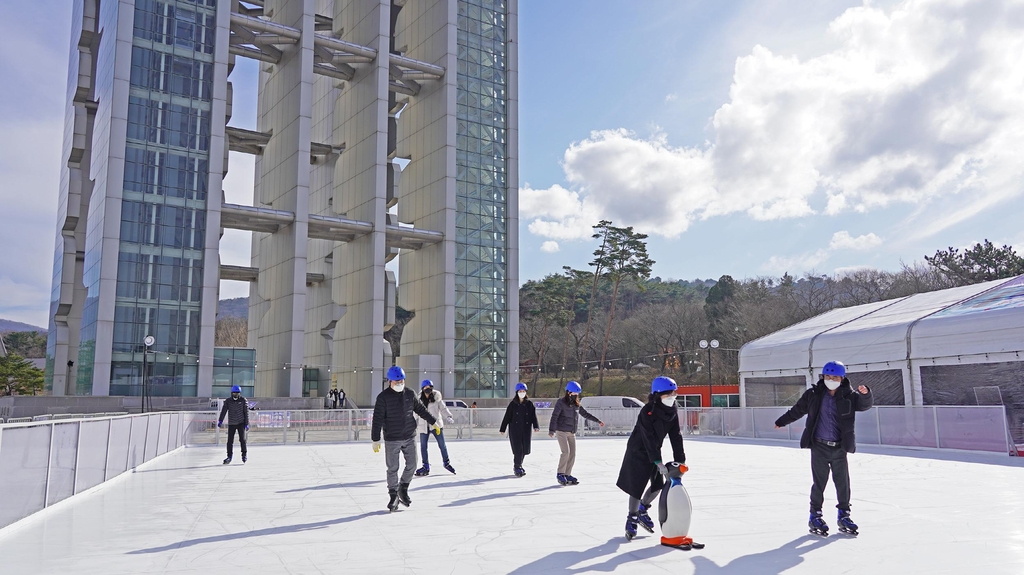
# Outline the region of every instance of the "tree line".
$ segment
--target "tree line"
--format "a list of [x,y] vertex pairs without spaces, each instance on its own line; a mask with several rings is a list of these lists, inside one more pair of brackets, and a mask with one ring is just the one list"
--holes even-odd
[[[1024,274],[1024,260],[1009,246],[997,247],[987,239],[966,250],[948,248],[895,271],[867,269],[832,275],[808,271],[798,277],[785,273],[780,277],[764,276],[739,280],[725,274],[717,280],[669,280],[650,276],[654,261],[646,254],[646,236],[604,220],[593,228],[599,245],[587,270],[564,266],[562,272],[524,283],[520,290],[520,366],[523,378],[598,379],[598,394],[602,393],[605,374],[610,370],[629,379],[648,369],[673,375],[682,383],[707,383],[709,369],[714,383],[737,383],[738,349],[745,343],[830,310]],[[718,339],[720,347],[709,355],[698,345],[700,340]]]

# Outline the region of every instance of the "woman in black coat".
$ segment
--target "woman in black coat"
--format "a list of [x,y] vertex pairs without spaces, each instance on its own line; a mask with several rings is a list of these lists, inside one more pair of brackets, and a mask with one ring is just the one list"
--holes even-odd
[[650,532],[654,532],[654,523],[647,510],[664,486],[667,469],[662,460],[661,450],[664,439],[667,435],[672,446],[674,460],[681,464],[686,463],[675,400],[677,385],[671,378],[660,376],[653,380],[651,392],[647,403],[641,410],[633,431],[630,436],[616,485],[630,496],[625,536],[629,539],[636,535],[638,523]]
[[539,431],[539,425],[534,404],[527,398],[527,385],[521,382],[515,386],[517,397],[511,401],[507,408],[499,430],[503,436],[509,428],[509,438],[514,457],[514,473],[518,478],[526,474],[522,466],[525,455],[530,455],[532,431]]

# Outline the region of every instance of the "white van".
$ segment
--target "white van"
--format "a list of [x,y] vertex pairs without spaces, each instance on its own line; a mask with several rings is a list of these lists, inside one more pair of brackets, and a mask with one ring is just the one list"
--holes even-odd
[[463,400],[457,399],[447,399],[443,401],[447,407],[452,408],[463,408],[468,409],[469,407]]
[[641,408],[645,404],[634,397],[624,396],[589,396],[581,398],[580,404],[589,411],[594,409],[609,408]]
[[638,413],[644,404],[635,397],[625,396],[589,396],[581,399],[581,406],[605,423],[605,427],[600,429],[599,425],[588,420],[584,420],[584,429],[588,431],[595,431],[606,434],[628,434],[633,428],[636,422]]

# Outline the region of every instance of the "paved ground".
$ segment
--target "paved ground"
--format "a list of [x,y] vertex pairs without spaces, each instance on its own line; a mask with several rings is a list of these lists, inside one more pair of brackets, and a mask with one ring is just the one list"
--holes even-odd
[[[167,455],[101,487],[31,517],[0,533],[0,570],[4,575],[54,573],[425,573],[680,573],[685,574],[884,573],[1024,574],[1024,460],[994,456],[877,449],[851,456],[855,517],[863,532],[857,540],[834,534],[825,540],[806,534],[806,494],[809,483],[808,453],[785,444],[687,439],[689,472],[684,478],[694,503],[693,537],[708,544],[706,550],[686,552],[658,546],[657,533],[626,542],[622,534],[627,497],[613,486],[625,444],[624,438],[581,439],[575,471],[582,484],[571,488],[553,485],[558,445],[547,439],[536,442],[523,479],[510,477],[511,453],[505,441],[449,442],[457,477],[443,471],[413,482],[413,507],[388,515],[383,453],[374,455],[367,444],[255,446],[249,464],[222,466],[220,448],[189,448]],[[834,505],[834,492],[827,495],[826,506]],[[834,514],[825,514],[834,531]]]

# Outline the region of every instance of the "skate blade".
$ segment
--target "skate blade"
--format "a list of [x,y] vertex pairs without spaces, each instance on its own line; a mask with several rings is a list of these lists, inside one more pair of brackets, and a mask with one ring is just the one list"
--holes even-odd
[[828,535],[828,531],[824,531],[820,530],[810,529],[808,533],[816,535],[823,537],[827,537]]
[[844,529],[840,529],[839,531],[844,534],[854,537],[858,536],[859,532],[854,530]]

